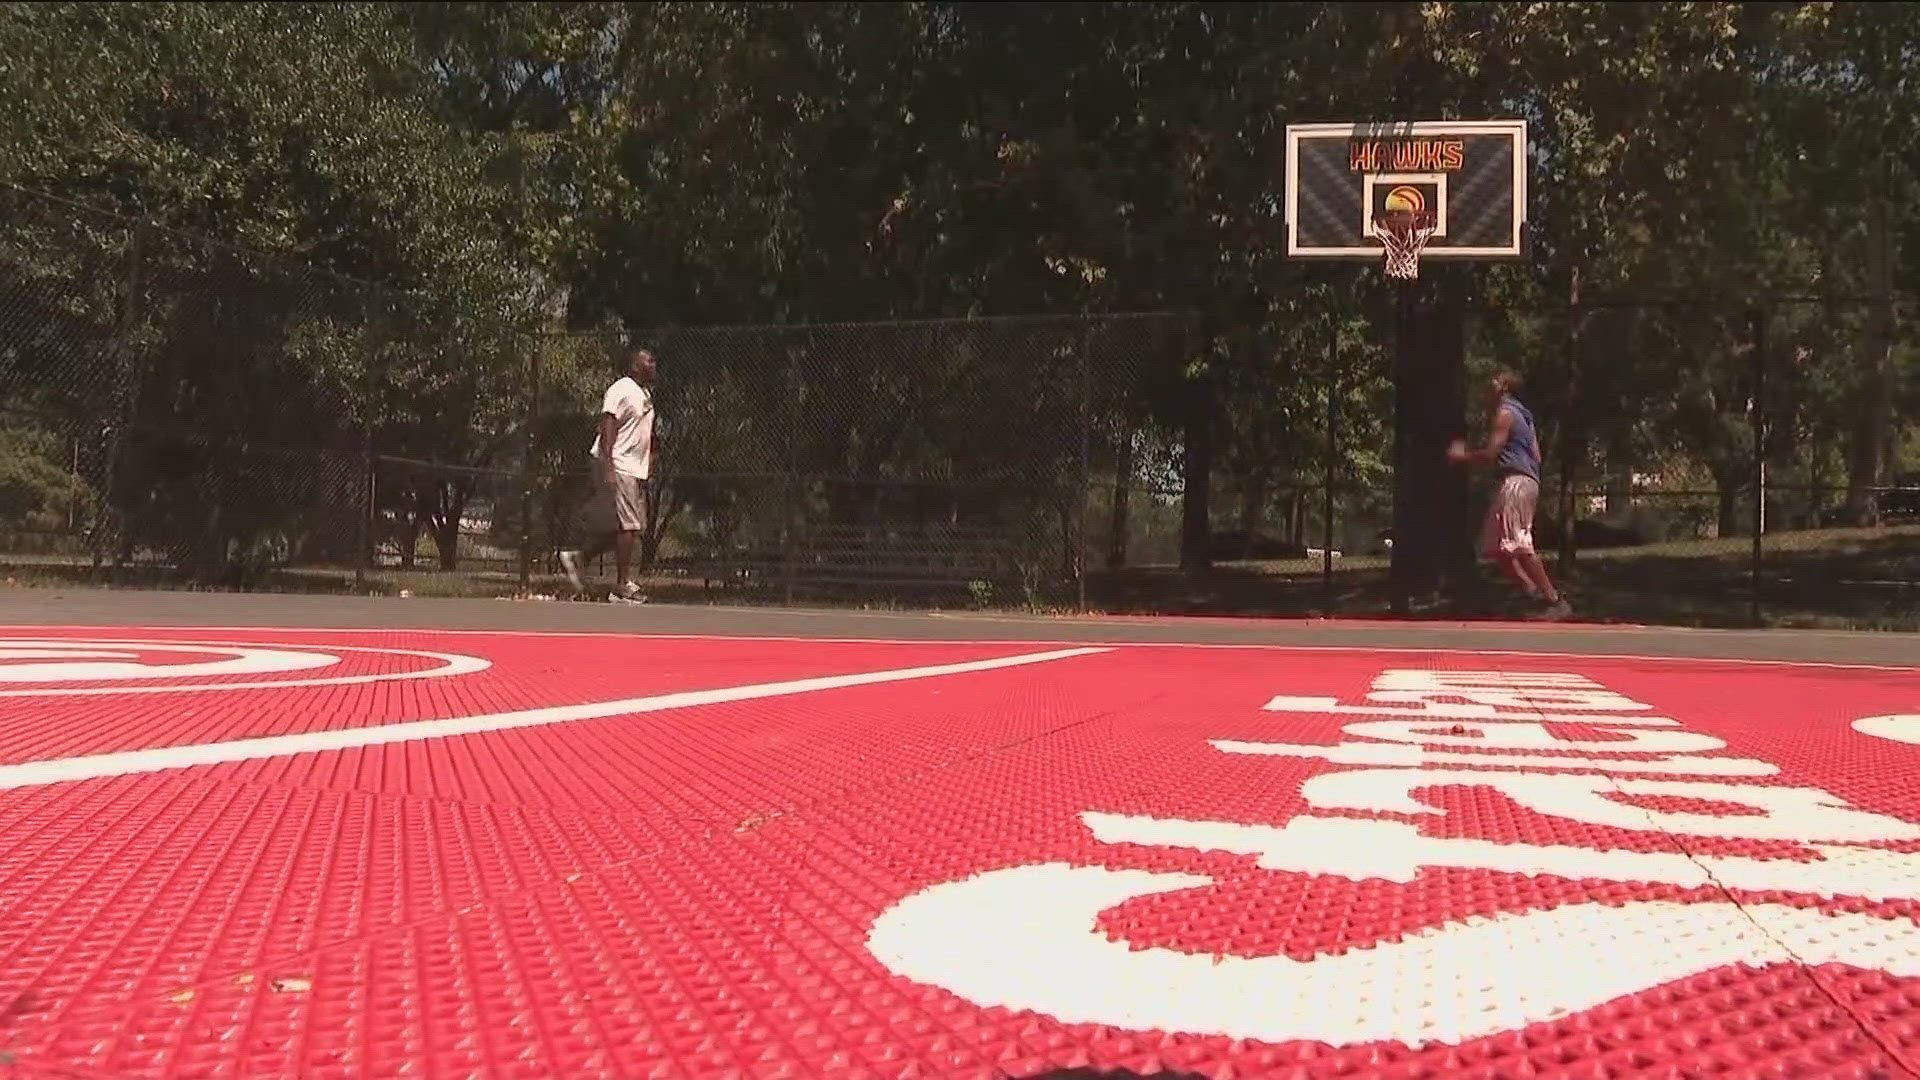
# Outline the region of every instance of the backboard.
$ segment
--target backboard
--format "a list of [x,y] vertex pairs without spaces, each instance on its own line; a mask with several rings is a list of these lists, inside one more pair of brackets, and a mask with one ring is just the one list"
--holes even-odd
[[1527,136],[1525,120],[1291,124],[1286,129],[1286,204],[1287,256],[1300,258],[1381,259],[1384,245],[1375,234],[1377,218],[1390,207],[1432,213],[1435,227],[1419,256],[1423,259],[1513,260],[1522,257],[1527,201]]

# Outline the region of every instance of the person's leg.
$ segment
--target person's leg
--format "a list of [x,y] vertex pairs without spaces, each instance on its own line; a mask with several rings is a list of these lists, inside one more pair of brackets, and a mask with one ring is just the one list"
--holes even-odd
[[616,580],[617,586],[623,588],[631,582],[631,568],[636,532],[623,530],[615,534],[614,543],[617,575]]
[[1530,582],[1529,591],[1534,591],[1537,587],[1538,594],[1544,596],[1549,604],[1560,604],[1563,599],[1553,585],[1541,559],[1536,552],[1530,550],[1518,555],[1514,561],[1516,574]]
[[1489,504],[1482,532],[1482,550],[1486,558],[1495,562],[1531,599],[1537,595],[1537,588],[1517,563],[1514,550],[1517,522],[1515,501],[1518,493],[1510,478],[1503,481],[1496,487]]
[[1530,575],[1523,564],[1523,558],[1502,553],[1497,561],[1505,573],[1517,583],[1524,593],[1531,599],[1539,597],[1542,593],[1538,584]]
[[1515,497],[1513,501],[1513,518],[1507,541],[1517,573],[1529,580],[1550,606],[1539,617],[1558,618],[1570,614],[1570,608],[1554,586],[1533,544],[1532,526],[1538,499],[1538,484],[1530,479],[1517,479]]
[[631,577],[635,541],[646,525],[645,483],[638,478],[619,475],[616,479],[615,506],[619,530],[615,538],[617,576],[614,596],[618,599],[632,601],[644,601],[644,595]]

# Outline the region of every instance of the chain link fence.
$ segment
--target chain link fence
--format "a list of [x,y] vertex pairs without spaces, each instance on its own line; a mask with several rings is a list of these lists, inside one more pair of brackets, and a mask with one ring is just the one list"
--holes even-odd
[[0,189],[0,411],[0,559],[14,578],[188,587],[486,595],[561,593],[557,551],[580,542],[599,399],[630,343],[649,342],[660,359],[658,452],[652,521],[640,544],[641,574],[655,596],[977,605],[1075,605],[1083,599],[1089,481],[1111,442],[1093,435],[1138,396],[1138,380],[1179,353],[1182,321],[1163,315],[973,319],[889,324],[673,329],[618,335],[552,333],[420,304],[408,295],[15,189]]
[[[425,304],[406,294],[17,189],[0,188],[0,557],[13,582],[489,596],[569,594],[556,553],[580,542],[598,402],[628,344],[647,342],[658,356],[659,451],[652,520],[638,547],[641,583],[657,599],[1290,614],[1384,614],[1405,590],[1393,578],[1396,475],[1410,466],[1396,422],[1395,318],[1374,311],[1308,310],[1255,327],[1212,328],[1170,313],[936,320],[907,323],[679,328],[624,334],[570,334]],[[1520,368],[1548,462],[1535,540],[1582,615],[1642,623],[1920,626],[1920,324],[1905,298],[1790,297],[1714,303],[1636,302],[1467,309],[1458,384],[1430,385],[1485,431],[1481,385],[1496,366]],[[1441,522],[1451,611],[1514,614],[1513,589],[1472,555],[1489,482],[1463,481],[1464,505]]]
[[[786,600],[840,597],[913,604],[1079,604],[1085,581],[1090,476],[1111,469],[1095,431],[1132,397],[1137,379],[1178,353],[1182,323],[1165,315],[948,320],[889,324],[677,329],[637,334],[658,358],[658,465],[651,528],[641,537],[640,560],[658,590],[680,585],[707,595],[773,596]],[[537,548],[545,553],[564,540],[567,507],[578,505],[589,483],[587,456],[601,383],[575,377],[568,396],[545,404],[543,427],[573,437],[540,471],[551,501]],[[581,360],[569,369],[612,376],[613,339],[573,338],[550,343]]]
[[[1415,379],[1411,409],[1430,408],[1422,394],[1461,395],[1437,408],[1464,414],[1470,444],[1486,440],[1490,377],[1500,368],[1517,368],[1525,381],[1519,395],[1536,414],[1545,465],[1534,538],[1550,572],[1584,618],[1652,624],[1920,629],[1920,319],[1912,297],[1782,296],[1712,301],[1607,301],[1542,307],[1461,305],[1464,367],[1442,392]],[[1201,579],[1169,569],[1181,551],[1180,500],[1186,489],[1176,478],[1136,487],[1130,573],[1113,576],[1109,606],[1280,614],[1383,614],[1402,608],[1392,573],[1396,490],[1395,315],[1374,309],[1336,312],[1337,336],[1313,329],[1295,340],[1328,337],[1319,354],[1294,358],[1307,386],[1283,426],[1293,437],[1274,446],[1237,429],[1226,432],[1241,452],[1215,468],[1209,485],[1215,573]],[[1461,484],[1463,511],[1443,522],[1444,570],[1430,610],[1481,617],[1520,616],[1529,610],[1510,581],[1475,553],[1494,478],[1479,468]],[[1244,394],[1224,411],[1263,416]],[[1445,435],[1422,449],[1438,461]],[[1448,485],[1459,471],[1435,469]]]

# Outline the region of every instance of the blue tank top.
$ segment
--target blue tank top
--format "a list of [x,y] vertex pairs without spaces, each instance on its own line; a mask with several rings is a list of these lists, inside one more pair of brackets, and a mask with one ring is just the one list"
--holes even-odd
[[1497,469],[1503,474],[1519,474],[1528,476],[1538,482],[1540,477],[1540,462],[1535,450],[1536,431],[1533,416],[1527,408],[1511,396],[1502,399],[1502,407],[1511,410],[1513,418],[1508,437],[1499,454],[1496,463]]

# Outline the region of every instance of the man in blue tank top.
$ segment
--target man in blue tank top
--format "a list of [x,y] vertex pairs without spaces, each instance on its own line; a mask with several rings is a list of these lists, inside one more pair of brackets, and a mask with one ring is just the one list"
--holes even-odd
[[1533,545],[1532,526],[1539,495],[1541,456],[1538,435],[1531,412],[1513,395],[1520,381],[1515,371],[1501,370],[1491,381],[1492,409],[1491,435],[1486,446],[1469,452],[1460,438],[1453,441],[1447,452],[1449,460],[1458,464],[1491,463],[1499,478],[1483,527],[1482,550],[1485,557],[1497,561],[1531,598],[1544,599],[1548,606],[1533,618],[1548,620],[1567,618],[1571,613],[1570,606],[1554,587]]

